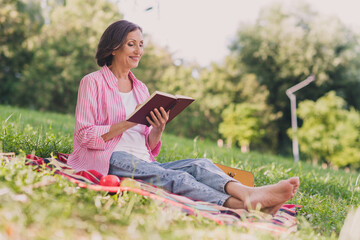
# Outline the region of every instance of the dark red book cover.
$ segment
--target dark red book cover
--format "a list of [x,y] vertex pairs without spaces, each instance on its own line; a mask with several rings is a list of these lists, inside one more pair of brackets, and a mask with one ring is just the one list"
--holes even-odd
[[170,111],[168,122],[169,122],[185,109],[185,108],[191,104],[194,100],[193,98],[180,95],[172,95],[164,92],[156,91],[142,104],[128,117],[127,121],[133,122],[150,126],[150,125],[146,119],[146,115],[150,117],[150,112],[157,108],[163,107],[166,111]]

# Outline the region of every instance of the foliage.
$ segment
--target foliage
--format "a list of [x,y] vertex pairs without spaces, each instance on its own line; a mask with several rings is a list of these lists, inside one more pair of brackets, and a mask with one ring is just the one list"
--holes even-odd
[[[1,198],[0,211],[0,238],[29,239],[52,239],[97,238],[111,239],[120,236],[125,239],[147,239],[151,238],[170,239],[225,239],[229,238],[284,239],[337,239],[347,213],[351,209],[358,206],[360,201],[360,177],[358,172],[345,172],[341,170],[323,169],[305,162],[295,163],[290,159],[253,152],[244,154],[235,148],[219,148],[212,142],[187,139],[164,133],[162,150],[157,160],[163,162],[186,158],[207,157],[218,163],[251,171],[255,176],[255,181],[257,186],[273,183],[285,178],[299,175],[301,183],[300,189],[290,203],[304,205],[298,217],[299,229],[297,233],[274,238],[261,231],[248,231],[238,227],[220,226],[211,221],[198,217],[189,216],[184,213],[165,208],[163,204],[132,193],[110,196],[103,193],[81,189],[67,180],[48,171],[35,172],[31,166],[25,166],[23,157],[1,162],[0,175],[0,194]],[[54,130],[63,128],[68,134],[68,127],[74,125],[74,118],[66,115],[43,113],[3,106],[0,105],[0,116],[3,122],[13,112],[13,116],[6,122],[11,123],[16,130],[28,125],[35,130],[30,133],[40,138],[42,129],[51,133],[49,126]],[[50,145],[42,145],[44,153]],[[15,116],[20,117],[22,121],[15,121]]]
[[298,131],[299,144],[302,151],[307,155],[316,160],[322,160],[337,166],[345,166],[350,164],[359,166],[360,152],[360,113],[352,108],[348,111],[345,107],[345,101],[336,95],[334,91],[332,91],[320,98],[315,102],[307,100],[300,103],[299,106],[298,113],[299,117],[303,119],[303,125]]
[[97,69],[94,57],[98,41],[102,33],[108,24],[116,20],[121,19],[121,15],[117,10],[116,6],[105,0],[97,1],[87,1],[87,4],[79,0],[67,1],[65,5],[59,5],[50,12],[50,23],[45,25],[42,29],[41,34],[32,39],[33,49],[35,53],[33,61],[29,65],[23,72],[24,76],[21,80],[21,85],[18,89],[18,97],[17,101],[20,105],[29,106],[38,109],[45,109],[60,112],[73,112],[75,108],[78,85],[83,76]]
[[196,83],[200,96],[197,101],[199,112],[201,131],[199,135],[204,138],[204,137],[215,140],[221,137],[217,130],[219,125],[222,120],[221,115],[222,110],[233,101],[236,88],[234,87],[239,80],[238,76],[227,70],[232,66],[220,65],[213,63],[208,69],[201,69],[199,77],[195,83]]
[[17,93],[16,89],[22,76],[23,69],[32,60],[33,52],[28,49],[29,45],[29,38],[39,33],[39,30],[43,23],[43,21],[39,5],[39,1],[35,0],[22,1],[14,0],[0,0],[0,70],[0,80],[1,84],[0,93],[0,103],[15,103],[13,96]]
[[258,106],[254,104],[244,103],[240,104],[231,104],[223,110],[222,116],[224,120],[219,126],[219,131],[225,138],[230,145],[238,143],[241,147],[242,150],[246,152],[249,151],[250,143],[258,141],[264,134],[264,130],[261,123],[261,113]]
[[[234,97],[232,101],[235,105],[235,109],[239,106],[237,110],[231,111],[237,116],[233,119],[233,123],[238,124],[244,124],[244,122],[240,123],[241,120],[235,118],[246,115],[250,118],[254,118],[252,122],[259,128],[257,129],[254,128],[250,131],[254,134],[246,145],[251,143],[253,149],[264,152],[267,151],[275,152],[277,144],[274,137],[277,133],[276,128],[274,128],[274,122],[281,116],[281,112],[275,113],[272,107],[266,103],[269,92],[264,84],[261,86],[255,74],[243,74],[234,88]],[[225,116],[231,114],[230,105],[222,111],[222,118],[223,120],[219,126],[219,132],[221,128],[230,130],[230,127],[226,127],[227,121]],[[230,134],[241,135],[241,132],[248,131],[244,128],[239,131],[234,131],[237,126],[233,125],[233,132]],[[251,110],[251,114],[246,113],[242,114],[242,110]]]
[[289,101],[285,93],[286,89],[298,83],[311,74],[315,74],[317,79],[315,84],[298,94],[298,99],[316,99],[331,90],[336,90],[352,106],[360,108],[359,101],[349,92],[359,91],[359,78],[358,71],[351,71],[358,66],[359,59],[358,36],[336,18],[332,17],[323,17],[311,9],[309,5],[299,1],[298,4],[275,4],[262,10],[255,25],[240,25],[236,38],[230,48],[232,52],[231,56],[238,62],[238,66],[247,72],[256,74],[261,85],[265,85],[269,91],[268,104],[273,106],[275,112],[280,112],[284,114],[276,123],[276,128],[280,133],[278,137],[279,145],[278,149],[284,148],[289,142],[286,135],[286,130],[290,125]]
[[222,121],[221,113],[227,106],[233,102],[248,102],[252,103],[257,102],[264,112],[263,118],[269,118],[272,113],[271,108],[267,107],[265,101],[267,93],[266,87],[260,87],[254,75],[250,75],[243,74],[233,67],[235,66],[230,61],[225,64],[219,65],[214,63],[208,69],[200,68],[196,65],[184,66],[186,65],[174,66],[167,68],[159,82],[160,89],[174,94],[181,94],[191,96],[196,100],[188,109],[170,123],[168,128],[170,132],[181,135],[181,136],[206,138],[216,140],[221,136],[217,130],[219,125]]
[[167,126],[167,131],[176,135],[188,137],[205,136],[209,137],[211,134],[208,130],[209,123],[204,114],[204,110],[202,105],[203,93],[201,85],[203,81],[194,75],[196,68],[184,66],[173,66],[166,69],[158,82],[159,90],[170,93],[184,95],[193,97],[196,100],[189,107],[171,122]]

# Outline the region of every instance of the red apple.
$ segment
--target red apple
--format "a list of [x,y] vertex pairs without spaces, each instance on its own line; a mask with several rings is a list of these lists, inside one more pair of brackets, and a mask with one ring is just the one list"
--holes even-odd
[[100,182],[99,184],[103,186],[111,186],[116,187],[120,186],[120,182],[121,182],[119,178],[120,177],[118,177],[114,175],[106,175],[102,177],[101,176]]

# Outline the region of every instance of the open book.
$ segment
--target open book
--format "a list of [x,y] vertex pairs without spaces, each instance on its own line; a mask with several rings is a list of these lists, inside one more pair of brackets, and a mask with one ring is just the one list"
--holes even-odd
[[170,114],[167,123],[171,121],[174,118],[195,100],[193,98],[180,95],[174,95],[158,91],[155,91],[152,95],[133,112],[127,119],[127,121],[146,125],[150,127],[150,123],[146,120],[146,116],[149,116],[151,118],[150,112],[156,108],[159,110],[162,106],[166,112],[170,110]]

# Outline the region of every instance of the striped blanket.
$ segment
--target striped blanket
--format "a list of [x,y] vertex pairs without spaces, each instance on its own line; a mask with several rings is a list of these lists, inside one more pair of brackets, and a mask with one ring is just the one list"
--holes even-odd
[[236,212],[230,209],[224,208],[220,211],[217,205],[205,202],[195,201],[186,197],[173,194],[165,190],[141,181],[128,178],[123,178],[119,187],[104,186],[100,185],[101,174],[93,170],[77,172],[67,165],[67,161],[68,155],[64,154],[57,154],[57,158],[42,158],[32,155],[27,155],[26,160],[26,164],[35,166],[38,171],[45,167],[51,169],[55,174],[59,174],[80,187],[96,191],[105,191],[111,193],[120,194],[124,192],[133,192],[157,201],[162,201],[165,205],[168,204],[188,214],[197,216],[199,215],[212,220],[221,225],[233,225],[250,229],[260,229],[268,231],[275,234],[288,234],[297,230],[296,211],[301,207],[296,205],[283,205],[279,211],[274,216],[257,211],[237,210]]

